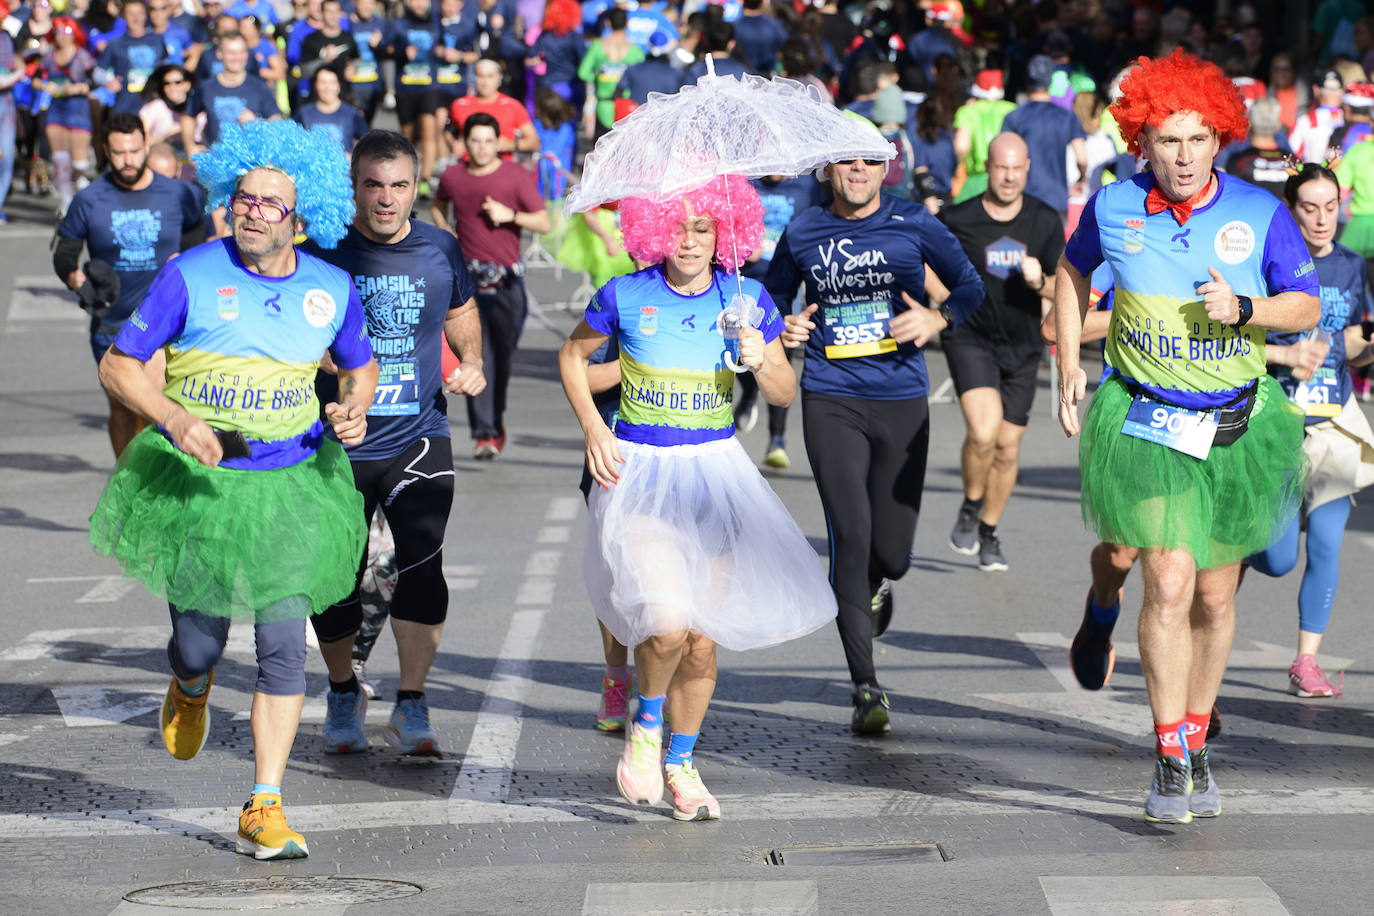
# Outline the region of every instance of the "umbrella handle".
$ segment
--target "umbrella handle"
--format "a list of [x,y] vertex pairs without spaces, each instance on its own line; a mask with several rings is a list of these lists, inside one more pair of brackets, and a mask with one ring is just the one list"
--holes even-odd
[[741,363],[736,362],[732,352],[728,349],[723,351],[722,358],[728,368],[736,374],[742,374],[749,371],[748,367]]

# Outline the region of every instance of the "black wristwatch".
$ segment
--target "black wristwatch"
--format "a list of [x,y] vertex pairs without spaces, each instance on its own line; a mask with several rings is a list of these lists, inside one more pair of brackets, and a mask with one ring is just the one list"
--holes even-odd
[[939,313],[946,322],[948,328],[952,328],[954,325],[954,317],[951,310],[947,305],[942,303],[938,308]]
[[1238,295],[1239,315],[1237,321],[1233,323],[1232,327],[1240,327],[1246,325],[1251,319],[1253,315],[1253,303],[1250,297],[1242,295]]

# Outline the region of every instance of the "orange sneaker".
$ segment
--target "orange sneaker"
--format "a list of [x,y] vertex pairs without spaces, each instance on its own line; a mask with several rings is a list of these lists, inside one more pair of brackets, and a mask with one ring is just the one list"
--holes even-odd
[[189,760],[195,757],[203,746],[208,736],[211,716],[207,701],[214,676],[213,668],[208,674],[205,691],[198,696],[190,696],[184,692],[177,678],[173,677],[164,698],[161,711],[161,729],[165,745],[173,757],[180,760]]

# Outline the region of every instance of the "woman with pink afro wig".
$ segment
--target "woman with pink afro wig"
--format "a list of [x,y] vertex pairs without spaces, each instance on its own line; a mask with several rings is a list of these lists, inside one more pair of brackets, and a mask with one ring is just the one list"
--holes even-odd
[[1249,125],[1244,103],[1234,85],[1219,67],[1178,49],[1167,57],[1158,59],[1138,58],[1135,69],[1120,83],[1121,98],[1109,108],[1131,153],[1139,153],[1142,132],[1146,125],[1157,129],[1173,114],[1184,111],[1196,111],[1203,123],[1215,130],[1221,148],[1248,135]]
[[[561,379],[586,440],[589,521],[583,577],[603,630],[608,666],[602,690],[629,682],[626,669],[611,670],[612,641],[633,649],[639,694],[634,718],[625,723],[623,692],[617,704],[627,740],[614,777],[619,793],[633,804],[657,804],[670,788],[675,820],[719,819],[722,810],[693,765],[693,750],[716,684],[716,645],[737,651],[775,645],[813,631],[835,619],[836,603],[808,541],[734,436],[733,404],[735,376],[722,350],[752,373],[766,402],[785,407],[794,397],[797,379],[782,348],[782,317],[760,282],[730,275],[761,244],[763,211],[757,194],[739,176],[726,176],[693,191],[662,200],[628,199],[620,207],[627,252],[647,267],[602,285],[558,355]],[[600,391],[620,383],[618,410],[609,418],[592,399],[593,380]],[[619,364],[589,367],[589,358],[614,337]],[[663,703],[671,698],[673,733],[664,735]]]
[[725,271],[734,272],[760,245],[763,238],[763,207],[755,190],[741,175],[721,176],[693,191],[664,199],[630,198],[621,203],[622,231],[627,252],[641,264],[656,264],[665,261],[677,247],[680,223],[685,213],[712,219],[716,222],[715,262]]

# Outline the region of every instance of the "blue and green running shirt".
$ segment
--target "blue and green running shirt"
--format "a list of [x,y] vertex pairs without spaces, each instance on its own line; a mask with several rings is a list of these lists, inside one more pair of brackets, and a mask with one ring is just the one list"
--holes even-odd
[[1114,275],[1115,297],[1105,356],[1113,370],[1165,402],[1196,410],[1231,403],[1248,384],[1265,372],[1264,328],[1251,325],[1236,328],[1209,320],[1197,287],[1211,280],[1207,268],[1214,267],[1239,296],[1270,297],[1289,290],[1317,295],[1317,274],[1292,214],[1272,194],[1223,173],[1212,173],[1219,186],[1208,205],[1194,209],[1185,226],[1180,226],[1168,210],[1147,215],[1144,201],[1155,180],[1148,171],[1102,188],[1089,201],[1065,250],[1066,259],[1086,278],[1105,261]]
[[317,366],[327,348],[340,368],[356,369],[373,358],[361,304],[347,273],[297,249],[297,269],[287,277],[264,277],[244,268],[231,239],[217,239],[196,247],[171,260],[160,270],[146,297],[114,341],[120,351],[144,362],[167,347],[167,396],[216,429],[241,430],[250,441],[251,458],[225,460],[221,466],[238,469],[270,469],[294,465],[314,453],[324,432],[314,389]]
[[[683,296],[668,287],[661,264],[613,279],[595,293],[583,316],[593,331],[617,338],[620,349],[621,399],[615,435],[630,442],[662,446],[702,443],[730,437],[734,432],[732,406],[736,376],[722,360],[726,349],[737,353],[736,341],[723,338],[721,316],[738,293],[735,277],[716,269],[711,286],[695,296]],[[778,338],[784,325],[778,310],[759,282],[740,277],[743,294],[754,299],[764,315],[760,328],[766,341]]]

